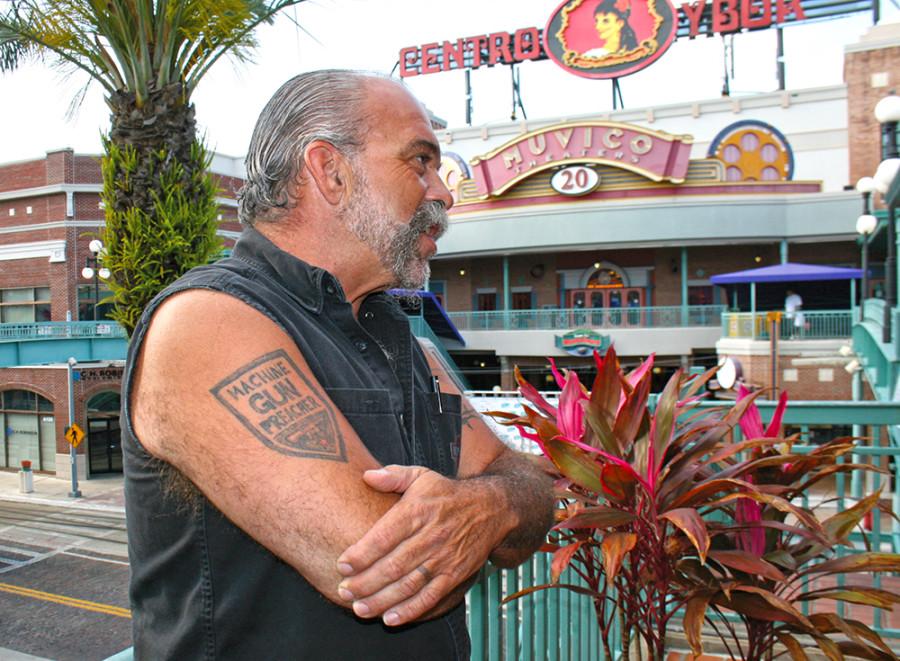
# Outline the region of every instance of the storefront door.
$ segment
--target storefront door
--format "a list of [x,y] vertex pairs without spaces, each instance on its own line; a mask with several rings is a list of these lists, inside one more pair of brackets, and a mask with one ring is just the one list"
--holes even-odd
[[606,327],[639,326],[644,323],[642,309],[644,297],[642,288],[617,288],[613,289],[589,289],[569,290],[568,295],[568,306],[572,311],[572,326]]

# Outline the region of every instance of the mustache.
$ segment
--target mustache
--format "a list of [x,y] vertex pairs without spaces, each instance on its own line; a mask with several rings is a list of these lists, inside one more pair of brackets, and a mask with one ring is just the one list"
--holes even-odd
[[422,233],[428,234],[436,240],[442,236],[447,231],[449,224],[449,218],[442,202],[436,201],[426,201],[419,205],[410,221],[409,226],[411,230],[414,230],[417,234]]

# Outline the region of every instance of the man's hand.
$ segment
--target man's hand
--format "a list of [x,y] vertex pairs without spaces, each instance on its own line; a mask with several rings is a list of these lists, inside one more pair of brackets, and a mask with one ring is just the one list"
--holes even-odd
[[387,466],[382,469],[365,471],[364,480],[371,488],[384,493],[403,493],[402,497],[358,542],[347,549],[338,559],[338,571],[345,576],[338,589],[339,595],[352,603],[357,616],[369,618],[382,616],[386,625],[395,626],[414,621],[433,611],[448,594],[479,570],[493,550],[518,523],[507,516],[497,517],[498,510],[508,511],[503,492],[491,484],[490,480],[452,480],[425,468],[416,466]]

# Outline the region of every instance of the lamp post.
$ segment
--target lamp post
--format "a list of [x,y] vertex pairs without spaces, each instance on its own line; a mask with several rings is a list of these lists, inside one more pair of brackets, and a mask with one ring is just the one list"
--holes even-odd
[[895,209],[894,204],[885,197],[900,167],[897,146],[897,125],[900,120],[900,97],[892,94],[879,101],[875,108],[875,116],[881,127],[881,153],[882,161],[877,170],[874,178],[878,189],[888,206],[887,223],[887,248],[885,264],[885,306],[883,332],[883,342],[891,343],[891,324],[893,308],[896,303],[896,283],[897,279]]
[[863,196],[863,210],[856,222],[856,231],[861,235],[861,267],[862,273],[859,318],[860,323],[865,319],[864,310],[865,300],[868,294],[868,237],[875,229],[877,225],[877,219],[871,213],[871,194],[877,190],[876,183],[872,177],[863,177],[856,183],[856,188]]
[[107,268],[100,266],[100,256],[104,247],[102,241],[95,239],[90,242],[88,247],[93,255],[86,257],[86,265],[81,273],[84,278],[93,280],[94,290],[93,320],[98,322],[99,288],[99,279],[109,279],[110,272]]

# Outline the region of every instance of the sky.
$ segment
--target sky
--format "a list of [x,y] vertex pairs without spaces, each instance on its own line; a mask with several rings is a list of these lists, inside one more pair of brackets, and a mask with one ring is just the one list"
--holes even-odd
[[[308,0],[256,32],[259,46],[250,64],[222,58],[201,82],[193,96],[200,131],[212,149],[228,156],[243,156],[259,111],[279,85],[297,73],[327,67],[364,69],[390,73],[402,47],[528,27],[543,28],[560,0],[456,0],[452,3],[427,0]],[[12,73],[0,73],[0,163],[42,157],[46,151],[69,146],[79,153],[100,153],[100,135],[109,128],[108,114],[100,85],[91,85],[76,109],[70,106],[89,79],[80,72],[67,75],[40,62],[27,64]],[[651,107],[719,97],[723,86],[724,38],[678,39],[654,65],[619,80],[625,108]],[[841,84],[844,45],[856,42],[871,26],[871,14],[865,13],[831,21],[785,27],[785,55],[788,90]],[[529,119],[564,117],[612,110],[611,83],[584,79],[566,72],[550,61],[526,62],[519,67],[524,108]],[[733,96],[744,96],[777,90],[774,29],[736,35],[733,40],[734,75],[730,85]],[[406,78],[409,88],[438,116],[454,127],[465,125],[464,74],[459,71]],[[512,108],[509,67],[499,66],[472,71],[475,125],[509,120]],[[891,8],[886,20],[900,21],[900,12]]]

